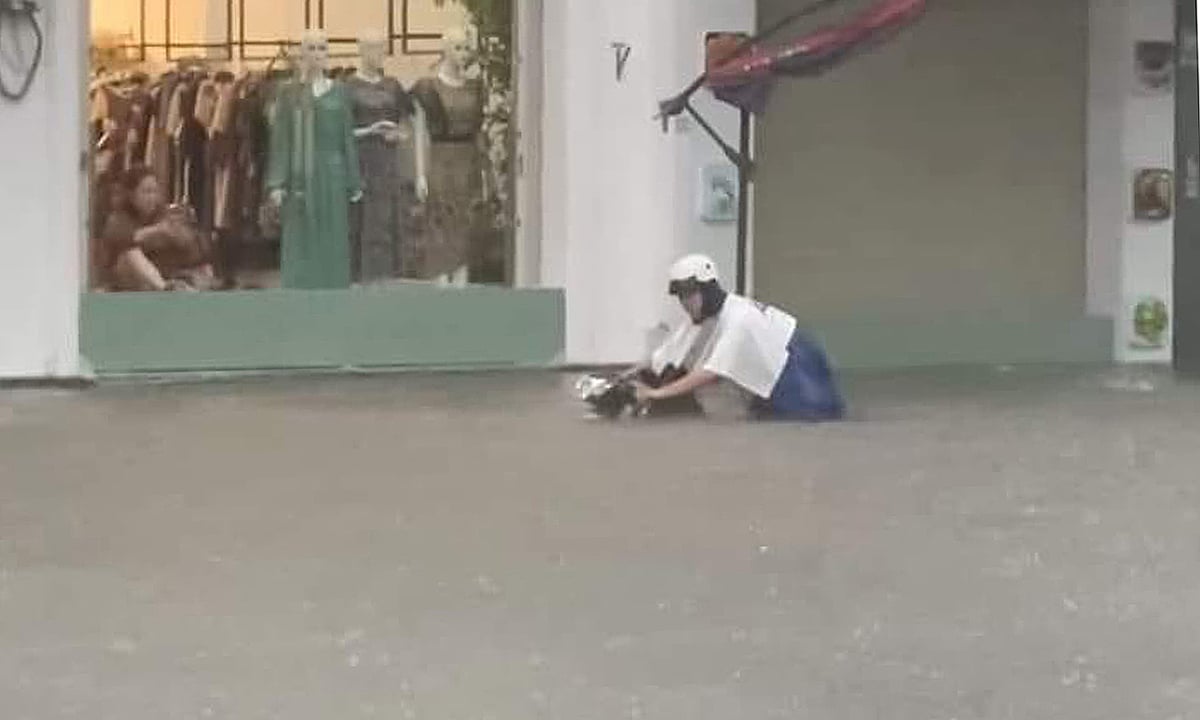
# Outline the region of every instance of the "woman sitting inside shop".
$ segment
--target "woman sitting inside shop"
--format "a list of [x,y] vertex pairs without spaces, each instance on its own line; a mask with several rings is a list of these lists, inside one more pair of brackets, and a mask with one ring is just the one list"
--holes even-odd
[[215,285],[210,249],[187,207],[166,206],[158,180],[148,168],[138,167],[129,170],[123,178],[116,207],[108,216],[101,237],[101,272],[104,288],[120,291],[183,291],[212,289]]

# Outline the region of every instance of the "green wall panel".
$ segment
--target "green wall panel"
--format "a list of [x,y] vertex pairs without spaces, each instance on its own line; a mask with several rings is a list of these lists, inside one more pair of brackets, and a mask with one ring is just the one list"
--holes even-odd
[[444,288],[422,285],[403,285],[391,288],[335,291],[271,291],[195,294],[91,294],[83,297],[82,352],[98,374],[240,370],[396,367],[470,367],[549,366],[560,361],[564,345],[565,314],[563,293],[556,290],[514,290],[488,287]]
[[980,317],[976,319],[931,319],[925,322],[893,322],[865,320],[814,324],[811,330],[824,344],[838,367],[848,369],[877,369],[931,366],[1018,364],[1107,364],[1113,361],[1113,322],[1109,318],[1083,317],[1009,319]]

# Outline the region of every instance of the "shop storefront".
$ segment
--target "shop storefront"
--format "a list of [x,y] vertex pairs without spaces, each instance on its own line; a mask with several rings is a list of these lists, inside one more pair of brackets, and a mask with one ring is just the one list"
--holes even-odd
[[[558,292],[514,287],[516,258],[515,97],[521,90],[511,57],[516,38],[539,27],[521,28],[511,2],[442,3],[431,0],[359,0],[329,4],[307,0],[93,0],[90,35],[88,281],[81,321],[83,355],[101,372],[245,369],[249,368],[546,365],[561,352],[561,298]],[[138,192],[155,194],[159,206],[136,206]]]
[[15,228],[5,234],[12,332],[2,352],[5,376],[65,376],[89,373],[415,366],[479,367],[553,364],[562,355],[562,292],[541,287],[536,277],[518,270],[537,242],[516,223],[524,186],[512,159],[533,154],[516,131],[525,119],[512,52],[541,33],[537,19],[505,2],[471,4],[390,0],[329,4],[295,0],[99,0],[44,8],[36,15],[47,42],[31,93],[5,107],[8,156],[3,175]]
[[[447,132],[444,87],[441,58],[457,38],[475,39],[467,6],[430,0],[232,0],[93,0],[93,5],[55,4],[39,11],[47,48],[28,96],[0,105],[0,218],[0,377],[68,377],[89,373],[416,366],[493,367],[625,362],[636,357],[665,308],[660,270],[683,251],[707,252],[733,277],[738,262],[736,221],[712,191],[731,172],[726,157],[688,116],[663,129],[651,118],[658,101],[683,87],[704,65],[707,33],[752,30],[796,5],[788,0],[562,0],[513,0],[509,52],[490,69],[505,76],[512,93],[501,113],[483,90],[458,131]],[[1177,180],[1196,156],[1175,148],[1175,126],[1196,116],[1175,101],[1176,92],[1195,99],[1194,32],[1176,34],[1176,2],[964,2],[934,4],[912,29],[818,78],[781,81],[754,130],[756,160],[747,269],[751,291],[804,317],[845,366],[1033,362],[1170,362],[1195,313],[1172,277],[1186,271],[1191,183]],[[329,57],[321,75],[344,75],[363,65],[363,48],[382,45],[381,74],[439,115],[425,145],[415,117],[401,113],[402,131],[369,133],[348,92],[344,100],[360,174],[384,173],[333,202],[333,253],[306,271],[284,239],[288,203],[229,190],[229,177],[208,164],[221,155],[220,99],[246,78],[296,77],[307,62],[300,51],[305,29],[323,29]],[[150,275],[115,273],[96,187],[103,170],[133,161],[152,167],[166,201],[187,208],[210,239],[199,262]],[[193,132],[150,124],[130,148],[114,144],[113,107],[132,89],[160,93],[172,72],[217,92],[214,108],[187,116]],[[701,92],[695,106],[722,135],[737,138],[739,112]],[[441,141],[472,139],[472,159],[451,161]],[[270,174],[270,131],[263,150],[243,171]],[[833,21],[867,3],[847,0],[816,20]],[[401,184],[383,200],[355,191],[380,188],[379,177]],[[165,137],[174,154],[156,155],[146,147]],[[309,146],[275,139],[289,157]],[[117,91],[116,103],[95,103],[96,91]],[[371,147],[387,147],[387,163],[371,162]],[[185,137],[204,138],[206,147],[183,147]]]

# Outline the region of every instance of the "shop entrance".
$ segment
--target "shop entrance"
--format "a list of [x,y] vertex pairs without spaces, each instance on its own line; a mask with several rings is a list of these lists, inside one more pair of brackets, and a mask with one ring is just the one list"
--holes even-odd
[[[1055,3],[968,1],[930,4],[923,18],[893,40],[819,78],[779,83],[757,129],[753,269],[756,295],[793,310],[823,334],[843,365],[1109,360],[1112,355],[1111,320],[1086,316],[1085,202],[1088,59],[1088,0],[1064,0]],[[759,0],[759,25],[765,28],[795,6],[787,0]],[[848,15],[869,3],[848,0],[837,10]]]
[[541,32],[518,1],[345,0],[92,0],[88,130],[89,165],[88,278],[82,317],[82,353],[100,373],[345,367],[545,365],[555,360],[562,348],[563,314],[561,293],[536,288],[526,272],[517,288],[518,248],[536,247],[536,239],[518,235],[516,189],[530,185],[514,172],[536,134],[517,134],[519,93],[540,91],[514,70],[514,47]]

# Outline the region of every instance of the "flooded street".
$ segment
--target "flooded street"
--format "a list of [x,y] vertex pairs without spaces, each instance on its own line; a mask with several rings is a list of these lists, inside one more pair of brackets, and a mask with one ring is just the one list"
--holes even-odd
[[377,717],[402,720],[839,718],[894,720],[1188,718],[1200,716],[1200,483],[1200,388],[1166,376],[1001,368],[849,377],[855,421],[821,427],[713,422],[588,422],[568,391],[574,377],[539,374],[245,380],[220,384],[110,385],[86,392],[10,391],[0,397],[0,716],[9,719],[160,720],[178,718],[317,720]]

